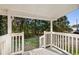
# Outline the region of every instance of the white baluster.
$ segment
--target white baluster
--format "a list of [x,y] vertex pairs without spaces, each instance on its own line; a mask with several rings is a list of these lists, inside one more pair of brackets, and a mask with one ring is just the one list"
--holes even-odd
[[[51,40],[52,42],[50,43],[54,45],[54,35],[53,33],[53,38]],[[52,35],[51,36],[52,38]]]
[[67,37],[65,35],[65,50],[67,50]]
[[61,42],[62,38],[61,40],[61,34],[60,37],[60,49],[61,47]]
[[65,37],[63,35],[62,38],[62,48],[64,51],[64,45],[65,47],[64,43],[65,45],[64,39],[65,41]]
[[68,52],[70,52],[70,37],[68,37]]
[[19,40],[19,52],[20,50],[21,45],[20,40],[20,36],[18,36]]
[[16,48],[15,46],[15,51],[17,51],[17,36],[15,36],[15,40],[16,44],[15,42],[16,46],[15,44]]
[[54,45],[56,45],[56,34],[54,34]]
[[59,49],[60,47],[60,34],[59,36]]
[[55,47],[56,45],[56,41],[57,43],[56,37],[56,33],[55,36]]
[[67,38],[67,50],[65,51],[68,51],[68,35]]
[[72,55],[73,53],[73,40],[74,40],[72,36]]
[[57,36],[57,47],[58,45],[58,34]]
[[58,34],[57,36],[57,48],[58,46]]
[[76,54],[78,54],[78,38],[76,38]]
[[59,35],[58,36],[58,48],[60,46]]
[[12,47],[12,52],[14,52],[14,35],[12,38],[12,43],[13,43],[12,45],[13,49]]
[[52,31],[50,35],[51,35],[51,37],[50,41],[52,42],[50,42],[51,44],[50,44],[52,48],[52,43],[53,45],[54,44],[54,40],[53,42],[54,36],[52,35]]
[[56,47],[57,45],[57,34],[56,36]]

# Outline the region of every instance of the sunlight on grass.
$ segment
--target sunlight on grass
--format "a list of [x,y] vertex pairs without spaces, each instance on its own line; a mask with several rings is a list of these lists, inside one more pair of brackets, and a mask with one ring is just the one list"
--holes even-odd
[[31,50],[35,48],[38,48],[39,46],[39,41],[38,37],[33,37],[31,38],[25,39],[25,50]]

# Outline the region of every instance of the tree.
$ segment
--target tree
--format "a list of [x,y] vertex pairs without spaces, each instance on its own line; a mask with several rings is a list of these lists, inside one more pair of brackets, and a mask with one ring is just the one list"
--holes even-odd
[[24,32],[25,37],[27,38],[28,37],[35,36],[39,35],[38,36],[42,34],[43,34],[44,31],[47,30],[45,31],[49,30],[50,25],[49,27],[50,23],[47,21],[46,21],[35,19],[25,18],[15,17],[13,21],[13,32]]
[[55,20],[53,23],[54,29],[54,31],[59,32],[69,32],[71,29],[69,23],[69,21],[68,21],[66,16],[61,16],[63,17],[58,18],[56,22]]

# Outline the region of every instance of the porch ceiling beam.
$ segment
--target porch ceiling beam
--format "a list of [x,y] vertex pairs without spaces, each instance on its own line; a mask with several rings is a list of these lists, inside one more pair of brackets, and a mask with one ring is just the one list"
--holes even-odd
[[18,10],[11,9],[13,10],[7,9],[0,9],[0,15],[3,15],[8,16],[9,13],[10,15],[16,17],[29,18],[36,19],[49,21],[50,19],[46,17],[41,16],[28,13]]

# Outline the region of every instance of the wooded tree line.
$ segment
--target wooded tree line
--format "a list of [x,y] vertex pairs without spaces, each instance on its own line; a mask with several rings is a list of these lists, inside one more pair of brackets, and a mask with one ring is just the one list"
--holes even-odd
[[[23,32],[24,32],[25,37],[28,38],[29,37],[42,35],[44,31],[50,31],[50,21],[41,20],[37,19],[25,18],[18,17],[14,17],[14,19],[12,23],[12,32],[16,33]],[[64,16],[57,19],[57,20],[53,22],[53,30],[56,32],[68,32],[72,30],[70,27],[69,22],[70,21],[68,21],[66,16]],[[2,16],[1,14],[0,19],[0,35],[2,35],[6,33],[7,33],[7,17],[6,16]]]

